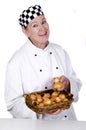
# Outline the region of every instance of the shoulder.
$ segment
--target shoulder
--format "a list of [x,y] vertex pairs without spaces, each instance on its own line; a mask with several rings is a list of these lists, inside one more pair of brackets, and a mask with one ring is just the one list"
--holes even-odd
[[61,47],[59,43],[56,43],[50,42],[50,46],[58,48],[62,48],[62,45]]
[[66,52],[64,48],[58,43],[50,43],[51,48],[52,48],[57,51],[60,52],[66,53],[64,52]]
[[28,43],[23,44],[18,50],[16,50],[9,60],[8,63],[8,65],[16,64],[16,66],[19,62],[20,64],[20,62],[22,59],[22,58],[24,55],[26,51],[25,52],[26,48],[26,44]]
[[50,42],[50,46],[54,49],[58,51],[64,51],[62,52],[66,51],[64,49],[60,44],[61,43],[54,43]]
[[63,58],[64,57],[65,58],[69,58],[69,54],[68,53],[60,44],[61,43],[50,43],[50,45],[54,52],[58,54],[59,56]]

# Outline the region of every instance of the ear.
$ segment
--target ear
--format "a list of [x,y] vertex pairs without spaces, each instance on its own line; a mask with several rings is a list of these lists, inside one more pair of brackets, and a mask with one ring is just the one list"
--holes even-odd
[[22,31],[27,37],[27,30],[26,29],[22,29]]

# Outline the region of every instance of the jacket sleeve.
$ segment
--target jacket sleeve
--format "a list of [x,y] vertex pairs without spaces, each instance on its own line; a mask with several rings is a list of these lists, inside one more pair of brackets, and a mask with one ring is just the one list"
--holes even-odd
[[32,118],[36,119],[36,113],[34,112],[26,106],[24,97],[23,96],[24,93],[23,92],[22,82],[21,77],[20,70],[18,65],[15,60],[10,62],[9,62],[7,66],[6,74],[5,89],[5,99],[7,106],[7,110],[12,114],[14,118]]
[[66,63],[65,61],[66,65],[66,76],[69,78],[71,87],[71,92],[74,96],[74,100],[75,102],[78,101],[79,96],[79,92],[81,88],[82,83],[81,82],[79,78],[77,76],[74,70],[73,71],[73,67],[72,67],[70,59],[66,51],[65,54],[65,59]]

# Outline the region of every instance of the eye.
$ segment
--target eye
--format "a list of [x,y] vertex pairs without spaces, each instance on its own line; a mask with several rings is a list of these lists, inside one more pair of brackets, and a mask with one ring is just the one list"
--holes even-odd
[[42,24],[43,24],[47,23],[45,19],[43,22],[42,20]]
[[39,26],[37,25],[39,24],[33,24],[32,27],[34,27],[34,28]]

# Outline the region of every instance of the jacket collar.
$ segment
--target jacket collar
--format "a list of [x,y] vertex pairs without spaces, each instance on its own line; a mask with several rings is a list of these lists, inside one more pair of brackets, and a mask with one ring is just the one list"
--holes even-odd
[[28,51],[29,51],[34,54],[40,54],[40,55],[47,52],[51,50],[51,43],[49,41],[49,43],[45,49],[43,49],[39,48],[32,44],[32,42],[28,39],[26,43],[27,52]]

